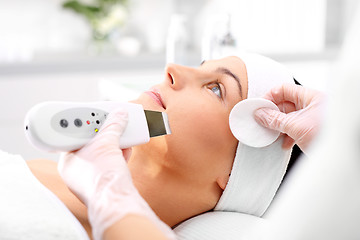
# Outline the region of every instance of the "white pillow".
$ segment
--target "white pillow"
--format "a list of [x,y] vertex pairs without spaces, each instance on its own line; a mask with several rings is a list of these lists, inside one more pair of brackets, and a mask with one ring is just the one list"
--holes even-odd
[[208,212],[192,218],[178,225],[174,230],[177,235],[179,240],[220,240],[240,240],[261,239],[265,234],[267,220],[258,217],[242,213],[232,212],[212,211],[214,212]]

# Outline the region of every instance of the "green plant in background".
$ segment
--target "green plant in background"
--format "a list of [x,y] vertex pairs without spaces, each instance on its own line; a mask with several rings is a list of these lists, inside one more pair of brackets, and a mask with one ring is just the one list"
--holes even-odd
[[124,25],[127,19],[128,15],[128,0],[86,0],[86,2],[79,0],[70,0],[63,3],[63,8],[71,10],[83,16],[88,22],[92,30],[92,36],[94,40],[108,40],[109,36],[114,30],[119,28]]

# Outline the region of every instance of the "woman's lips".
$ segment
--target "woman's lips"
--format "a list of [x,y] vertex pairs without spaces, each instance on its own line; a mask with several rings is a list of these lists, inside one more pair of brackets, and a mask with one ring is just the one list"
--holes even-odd
[[146,91],[145,94],[149,95],[155,102],[163,108],[166,109],[162,100],[160,93],[156,92],[158,91],[151,90],[150,91]]

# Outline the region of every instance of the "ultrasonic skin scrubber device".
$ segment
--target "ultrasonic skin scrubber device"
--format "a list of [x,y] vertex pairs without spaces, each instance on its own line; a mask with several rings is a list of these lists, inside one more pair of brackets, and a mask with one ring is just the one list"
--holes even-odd
[[163,112],[144,110],[142,105],[133,103],[123,102],[104,101],[102,102],[91,102],[87,103],[69,102],[44,102],[36,105],[30,109],[25,118],[25,134],[28,140],[38,149],[48,151],[71,151],[79,149],[95,136],[111,111],[117,108],[122,108],[128,112],[128,123],[120,139],[120,148],[125,149],[137,145],[143,144],[149,141],[151,137],[159,136],[171,133],[168,121],[167,114]]

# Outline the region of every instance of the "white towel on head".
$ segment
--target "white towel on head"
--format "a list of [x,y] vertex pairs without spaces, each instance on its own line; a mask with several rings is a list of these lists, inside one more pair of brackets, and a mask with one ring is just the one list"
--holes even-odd
[[[282,142],[283,138],[280,138],[269,146],[261,148],[254,148],[239,143],[237,149],[230,178],[226,187],[218,203],[214,209],[218,211],[228,211],[245,213],[257,216],[262,216],[270,204],[278,188],[285,173],[290,157],[291,151],[282,149]],[[248,98],[262,97],[272,88],[285,83],[294,83],[293,77],[285,67],[279,63],[266,57],[257,54],[243,53],[239,53],[238,57],[242,59],[246,66],[248,81]]]
[[269,90],[277,86],[279,86],[285,83],[294,83],[293,76],[285,66],[267,57],[258,54],[252,53],[247,53],[239,53],[237,56],[242,59],[245,64],[247,73],[248,81],[248,98],[256,98],[264,96]]
[[290,151],[282,150],[282,136],[277,141],[267,147],[259,148],[255,148],[239,143],[230,178],[224,191],[218,203],[214,209],[218,211],[225,211],[245,213],[257,216],[262,216],[270,204],[278,188],[285,173],[290,157]]

